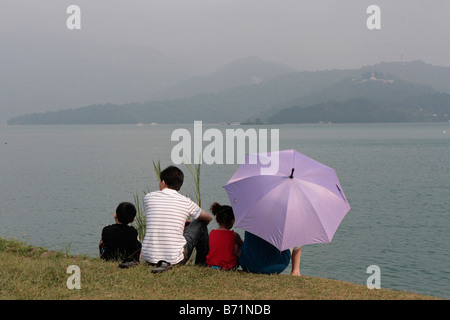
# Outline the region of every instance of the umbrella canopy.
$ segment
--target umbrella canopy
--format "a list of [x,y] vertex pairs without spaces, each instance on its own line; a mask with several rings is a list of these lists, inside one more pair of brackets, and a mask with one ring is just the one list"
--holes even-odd
[[[330,243],[339,225],[346,214],[351,208],[345,196],[337,176],[335,170],[294,150],[285,150],[266,154],[258,154],[258,162],[248,160],[256,155],[247,155],[245,163],[241,165],[224,187],[228,194],[235,216],[235,226],[252,233],[269,242],[282,251],[289,248],[316,243]],[[278,163],[278,173],[266,175],[261,173],[267,164],[275,159]]]

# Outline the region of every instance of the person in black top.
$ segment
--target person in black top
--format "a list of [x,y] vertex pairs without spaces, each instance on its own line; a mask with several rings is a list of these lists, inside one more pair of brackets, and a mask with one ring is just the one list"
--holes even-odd
[[123,263],[135,262],[138,263],[140,259],[141,248],[141,244],[138,238],[138,232],[134,227],[127,225],[135,220],[136,212],[136,207],[131,203],[127,202],[123,202],[118,205],[114,218],[117,223],[103,227],[101,238],[99,245],[100,254],[100,258],[109,261],[119,261]]

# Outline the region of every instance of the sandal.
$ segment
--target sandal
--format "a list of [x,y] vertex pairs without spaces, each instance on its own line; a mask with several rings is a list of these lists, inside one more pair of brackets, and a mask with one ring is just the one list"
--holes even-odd
[[172,269],[172,265],[168,262],[163,260],[161,260],[157,263],[156,268],[155,268],[150,272],[155,273],[161,273],[168,270]]

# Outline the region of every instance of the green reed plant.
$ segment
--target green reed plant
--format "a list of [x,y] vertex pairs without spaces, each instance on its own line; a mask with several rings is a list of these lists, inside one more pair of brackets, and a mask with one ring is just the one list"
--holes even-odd
[[185,161],[185,165],[190,173],[191,177],[191,179],[187,179],[194,190],[195,194],[195,198],[197,203],[200,208],[201,206],[201,202],[200,181],[200,164],[197,164],[193,165],[186,162]]
[[159,159],[157,163],[156,164],[153,160],[153,164],[154,170],[158,180],[160,180],[161,170],[160,162]]
[[[134,196],[134,203],[137,211],[135,219],[132,225],[138,232],[139,239],[142,240],[145,235],[146,225],[145,210],[143,198],[144,197],[140,198],[139,196],[139,192],[136,192]],[[145,197],[146,192],[143,192]]]

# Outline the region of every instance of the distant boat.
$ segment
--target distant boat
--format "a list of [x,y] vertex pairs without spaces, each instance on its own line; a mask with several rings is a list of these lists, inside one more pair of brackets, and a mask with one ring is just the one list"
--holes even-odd
[[[137,123],[137,126],[143,126],[147,124],[141,123]],[[150,123],[150,125],[155,126],[158,124],[154,122],[152,123]]]

